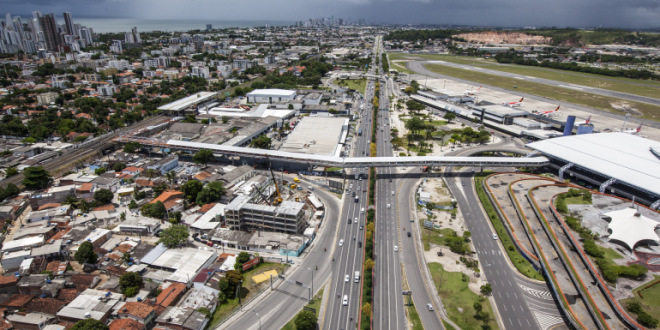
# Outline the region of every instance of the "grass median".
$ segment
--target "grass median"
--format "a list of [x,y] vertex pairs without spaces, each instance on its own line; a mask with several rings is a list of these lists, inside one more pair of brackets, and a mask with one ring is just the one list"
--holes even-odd
[[497,322],[495,320],[495,315],[489,302],[486,298],[471,291],[468,286],[468,281],[465,280],[466,276],[459,272],[452,272],[444,271],[442,265],[438,263],[429,263],[428,265],[434,283],[438,289],[439,294],[442,301],[447,312],[449,319],[462,329],[466,330],[471,329],[480,329],[483,323],[475,318],[476,310],[474,309],[475,303],[481,303],[482,310],[490,315],[491,319],[489,323],[490,329],[499,329]]
[[502,88],[511,89],[517,85],[516,91],[567,102],[619,114],[624,114],[628,112],[634,113],[643,118],[653,120],[660,121],[660,106],[656,106],[644,103],[637,102],[585,92],[578,90],[553,86],[494,75],[469,70],[461,69],[439,65],[430,64],[425,67],[431,71],[445,75]]
[[499,238],[507,253],[508,257],[511,262],[521,274],[530,278],[541,281],[545,281],[544,276],[536,270],[534,268],[531,264],[514,246],[513,241],[506,230],[502,221],[487,196],[482,184],[484,178],[493,172],[483,172],[477,174],[475,177],[475,184],[477,193],[482,204]]
[[355,90],[359,92],[364,95],[366,90],[367,80],[364,78],[360,79],[339,79],[335,80],[335,84],[342,87]]

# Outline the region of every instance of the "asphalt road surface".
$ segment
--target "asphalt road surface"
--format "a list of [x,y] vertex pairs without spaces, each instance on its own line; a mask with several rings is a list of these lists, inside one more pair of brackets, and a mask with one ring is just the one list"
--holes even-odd
[[[419,74],[438,79],[447,79],[472,85],[482,85],[487,88],[496,91],[511,93],[527,98],[559,105],[582,111],[607,117],[623,121],[625,119],[625,115],[617,114],[593,108],[583,106],[572,103],[521,92],[493,86],[454,77],[440,74],[429,70],[423,66],[429,62],[415,61],[417,62],[407,62],[407,68]],[[656,121],[634,117],[631,116],[626,122],[632,123],[643,124],[650,127],[659,128],[660,130],[660,123]],[[591,92],[591,90],[585,90],[585,92]]]
[[[360,290],[362,283],[362,269],[364,249],[364,228],[366,220],[366,209],[368,181],[356,179],[356,175],[364,174],[365,179],[369,169],[363,168],[347,169],[347,178],[345,182],[344,206],[339,219],[339,228],[336,242],[332,248],[334,260],[332,264],[332,280],[328,303],[323,322],[323,329],[354,329],[358,321],[360,303]],[[357,157],[363,157],[369,154],[369,143],[371,136],[372,105],[370,101],[373,96],[374,81],[369,81],[365,95],[364,109],[360,113],[361,120],[356,128],[356,132],[362,127],[362,136],[355,135],[353,155]],[[355,271],[360,271],[360,282],[355,283]],[[344,295],[347,299],[347,305],[343,305]],[[339,241],[343,239],[343,244],[339,247]],[[359,243],[363,244],[361,248],[357,248]]]

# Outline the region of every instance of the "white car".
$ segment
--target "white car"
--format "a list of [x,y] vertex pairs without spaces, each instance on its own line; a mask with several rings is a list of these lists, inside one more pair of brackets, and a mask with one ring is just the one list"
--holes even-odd
[[389,204],[387,204],[387,208],[390,209],[391,207],[391,205]]
[[495,234],[492,235],[494,240],[497,240],[498,238],[499,237]]
[[342,238],[339,242],[339,245],[340,247],[343,246],[344,241]]
[[349,282],[350,280],[350,279],[349,275],[345,275],[345,282]]
[[394,246],[394,251],[396,252],[400,251],[399,250],[398,246]]
[[346,295],[344,295],[343,299],[343,303],[341,303],[345,306],[349,305],[348,304],[348,296]]
[[429,311],[433,311],[434,309],[432,304],[431,303],[427,303],[427,307]]

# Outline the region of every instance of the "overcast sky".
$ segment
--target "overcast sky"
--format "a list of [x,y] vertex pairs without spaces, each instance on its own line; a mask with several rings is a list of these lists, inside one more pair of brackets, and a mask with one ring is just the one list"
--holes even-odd
[[304,21],[311,17],[327,17],[359,19],[363,18],[370,22],[414,24],[421,23],[502,26],[530,26],[585,27],[592,26],[638,28],[660,27],[660,0],[242,0],[238,1],[216,0],[1,0],[3,15],[7,12],[23,16],[37,10],[45,13],[56,12],[59,17],[62,12],[69,11],[74,17],[79,16],[161,19],[238,20]]

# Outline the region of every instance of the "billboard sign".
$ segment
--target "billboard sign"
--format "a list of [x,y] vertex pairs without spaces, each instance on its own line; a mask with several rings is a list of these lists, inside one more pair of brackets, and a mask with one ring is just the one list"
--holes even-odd
[[245,271],[253,266],[254,266],[258,264],[260,260],[260,258],[254,258],[250,260],[242,265],[243,272],[244,271]]

